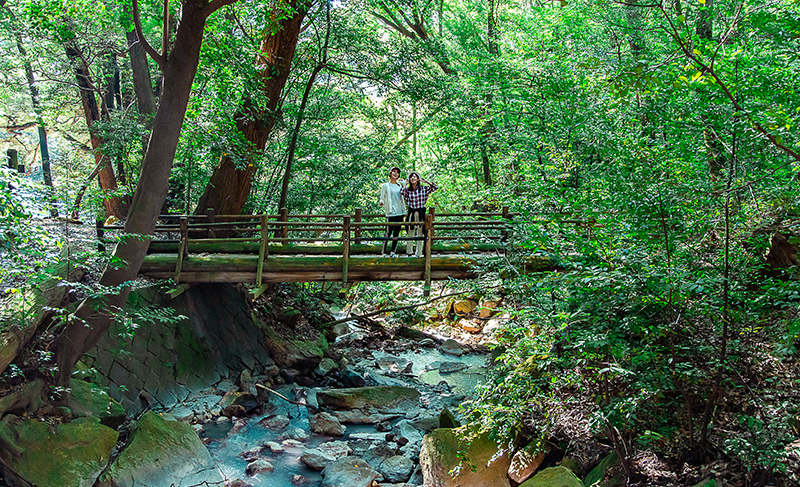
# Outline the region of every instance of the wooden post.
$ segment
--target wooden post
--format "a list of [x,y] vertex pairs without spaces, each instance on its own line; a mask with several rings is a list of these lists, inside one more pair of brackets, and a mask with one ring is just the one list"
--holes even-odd
[[432,244],[434,229],[433,224],[435,216],[435,208],[430,208],[430,213],[425,216],[425,226],[426,234],[424,251],[425,259],[425,270],[424,274],[425,278],[424,290],[423,293],[426,298],[430,295],[431,287],[431,256]]
[[98,217],[96,220],[96,232],[98,241],[97,246],[98,252],[105,252],[106,248],[104,244],[104,220]]
[[361,244],[361,227],[360,223],[362,222],[362,208],[356,208],[354,218],[354,244]]
[[[505,253],[507,254],[508,231],[506,226],[501,232],[501,244],[503,245]],[[509,207],[505,205],[502,209],[502,218],[507,221],[503,223],[507,224],[508,221],[510,221],[511,217],[509,213]]]
[[258,262],[256,284],[260,287],[262,284],[263,262],[268,258],[269,246],[268,241],[269,237],[267,229],[267,219],[266,215],[262,215],[260,219],[260,230],[261,238],[259,252],[259,258]]
[[[285,223],[288,222],[288,208],[281,208],[279,214],[279,221],[284,222],[284,225],[280,226],[276,232],[276,234],[279,234],[281,238],[286,239],[288,238],[288,224]],[[283,245],[287,245],[288,241],[283,239]]]
[[[207,211],[207,215],[208,223],[215,223],[215,209],[213,208],[208,208]],[[213,227],[209,227],[208,236],[210,238],[216,238],[216,233]]]
[[25,172],[25,165],[23,164],[17,164],[17,170],[18,174],[24,174]]
[[181,239],[177,258],[175,278],[176,284],[180,282],[180,276],[183,260],[188,257],[188,219],[185,215],[180,218],[180,225]]
[[8,168],[13,169],[17,169],[18,159],[18,150],[11,148],[7,150],[7,164]]
[[343,254],[342,281],[343,287],[347,285],[348,279],[348,270],[350,251],[350,231],[351,219],[348,215],[344,217],[342,237],[343,243]]

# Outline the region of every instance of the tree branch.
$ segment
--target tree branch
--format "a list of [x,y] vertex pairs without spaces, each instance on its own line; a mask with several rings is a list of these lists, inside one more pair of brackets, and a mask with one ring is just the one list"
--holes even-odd
[[138,0],[132,0],[133,10],[134,29],[139,42],[146,53],[150,55],[159,67],[163,73],[166,59],[161,55],[149,44],[144,36],[141,23],[138,4]]

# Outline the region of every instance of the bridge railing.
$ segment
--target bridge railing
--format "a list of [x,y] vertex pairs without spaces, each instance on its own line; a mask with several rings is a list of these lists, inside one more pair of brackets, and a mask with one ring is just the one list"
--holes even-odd
[[[273,254],[294,255],[341,255],[342,282],[347,285],[349,263],[352,255],[381,253],[381,247],[386,241],[395,239],[387,236],[387,226],[400,226],[403,231],[421,225],[425,230],[423,237],[414,237],[401,230],[398,242],[424,241],[424,277],[426,293],[430,288],[432,255],[443,253],[465,253],[487,251],[504,251],[513,215],[505,208],[499,212],[463,213],[437,213],[431,207],[422,222],[388,224],[384,214],[364,214],[359,208],[352,214],[291,214],[285,209],[274,215],[216,215],[212,209],[205,215],[163,215],[156,226],[154,237],[150,245],[149,253],[176,254],[175,281],[180,283],[183,263],[194,254],[259,254],[255,282],[261,289],[264,264]],[[121,226],[98,226],[98,237],[105,230],[122,230]],[[409,264],[418,265],[423,262],[406,260]]]

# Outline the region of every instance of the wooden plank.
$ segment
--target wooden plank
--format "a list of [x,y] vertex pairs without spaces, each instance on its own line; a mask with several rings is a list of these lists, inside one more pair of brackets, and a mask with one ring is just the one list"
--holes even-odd
[[[192,253],[220,253],[233,254],[246,253],[257,254],[260,250],[260,242],[253,239],[245,239],[248,241],[215,241],[190,239],[188,249]],[[268,247],[268,253],[275,254],[342,255],[343,247],[342,243],[331,245],[324,245],[292,243],[286,245],[271,243]],[[440,243],[441,240],[458,240],[452,237],[433,236],[432,253],[490,252],[504,248],[500,245],[491,243],[475,242],[471,240],[457,243]],[[151,242],[147,253],[177,253],[180,246],[180,240],[157,240]],[[359,245],[351,243],[350,255],[380,254],[382,245],[363,243]],[[484,237],[474,237],[475,240]]]
[[181,283],[167,293],[170,299],[173,299],[177,297],[193,285],[189,283]]

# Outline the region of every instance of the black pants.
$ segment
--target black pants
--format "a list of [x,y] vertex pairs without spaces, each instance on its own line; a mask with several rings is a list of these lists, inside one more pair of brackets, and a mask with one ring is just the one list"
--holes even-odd
[[[395,254],[398,243],[397,239],[399,236],[401,225],[387,225],[385,237],[388,239],[389,237],[393,237],[393,240],[391,240],[391,252]],[[392,223],[399,223],[403,222],[404,217],[402,214],[397,216],[391,216],[387,217],[387,222],[391,224]],[[384,240],[382,248],[382,253],[385,255],[387,252],[387,245],[389,242],[389,240]]]

